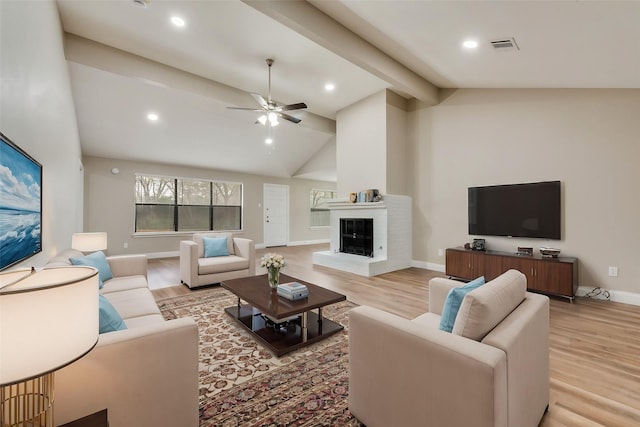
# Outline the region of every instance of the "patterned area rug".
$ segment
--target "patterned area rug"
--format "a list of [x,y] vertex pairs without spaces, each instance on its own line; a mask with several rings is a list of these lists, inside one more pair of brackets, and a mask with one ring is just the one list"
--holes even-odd
[[198,325],[200,338],[200,427],[225,426],[362,426],[348,411],[348,311],[356,305],[346,301],[323,308],[323,313],[326,317],[343,325],[345,330],[317,343],[277,358],[253,338],[223,311],[225,307],[235,305],[237,300],[234,295],[222,288],[211,288],[206,290],[194,291],[188,295],[160,300],[158,304],[165,318],[170,319],[189,316],[195,319]]

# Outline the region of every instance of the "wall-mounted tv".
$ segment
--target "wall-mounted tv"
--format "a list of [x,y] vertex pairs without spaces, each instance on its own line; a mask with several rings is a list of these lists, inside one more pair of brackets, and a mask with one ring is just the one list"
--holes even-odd
[[551,239],[561,240],[561,181],[547,181],[543,182],[477,187],[468,188],[468,223],[470,235],[500,236]]
[[0,132],[0,270],[5,269],[42,251],[42,235],[41,231],[42,217],[42,166],[4,135]]

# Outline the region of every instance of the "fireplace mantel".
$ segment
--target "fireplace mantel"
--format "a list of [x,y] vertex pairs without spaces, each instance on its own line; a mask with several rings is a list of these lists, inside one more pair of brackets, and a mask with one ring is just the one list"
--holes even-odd
[[357,209],[386,209],[387,207],[384,200],[383,201],[375,202],[354,203],[347,201],[336,201],[327,203],[328,208],[331,210]]
[[[354,203],[347,200],[338,200],[327,204],[330,211],[330,251],[315,252],[312,259],[315,264],[350,272],[366,276],[372,276],[410,267],[412,258],[412,202],[409,196],[385,195],[382,201],[376,202]],[[340,253],[340,218],[373,218],[374,234],[373,257]]]

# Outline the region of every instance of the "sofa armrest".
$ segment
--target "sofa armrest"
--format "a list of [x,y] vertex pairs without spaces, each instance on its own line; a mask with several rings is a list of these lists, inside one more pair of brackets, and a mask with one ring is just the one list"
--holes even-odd
[[192,240],[185,240],[180,242],[180,251],[179,255],[180,259],[180,276],[182,283],[186,284],[190,287],[194,286],[198,286],[198,246],[196,242]]
[[349,409],[358,419],[369,427],[398,425],[409,426],[427,425],[442,426],[506,426],[507,414],[505,409],[507,396],[506,356],[503,351],[484,344],[419,324],[372,307],[362,306],[351,310],[349,320]]
[[507,354],[509,399],[509,425],[533,426],[538,424],[544,413],[549,403],[549,372],[550,368],[549,355],[549,298],[543,295],[527,292],[524,299],[520,305],[485,337],[481,342],[503,350]]
[[56,424],[62,424],[107,408],[111,427],[198,426],[198,331],[195,321],[190,318],[181,318],[155,324],[100,335],[98,343],[92,351],[74,363],[56,372]]
[[444,303],[449,292],[453,288],[460,287],[464,285],[462,282],[444,278],[434,278],[429,281],[429,312],[435,314],[442,315],[442,311]]
[[255,244],[253,240],[244,238],[234,237],[234,250],[236,255],[249,260],[249,276],[255,276]]
[[121,277],[139,275],[147,276],[147,259],[146,255],[123,255],[119,256],[111,256],[107,257],[108,262],[114,277]]

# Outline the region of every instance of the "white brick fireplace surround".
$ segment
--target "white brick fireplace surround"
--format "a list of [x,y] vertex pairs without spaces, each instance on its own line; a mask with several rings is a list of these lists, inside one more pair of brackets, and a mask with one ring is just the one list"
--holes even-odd
[[[410,267],[412,258],[412,201],[410,197],[397,195],[385,195],[381,202],[364,203],[336,202],[329,204],[330,212],[330,247],[328,251],[314,252],[313,257],[313,264],[320,265],[369,277]],[[373,218],[373,257],[349,254],[340,252],[340,218]]]

